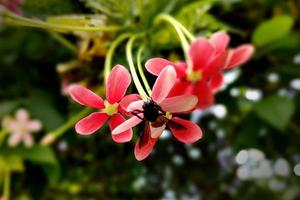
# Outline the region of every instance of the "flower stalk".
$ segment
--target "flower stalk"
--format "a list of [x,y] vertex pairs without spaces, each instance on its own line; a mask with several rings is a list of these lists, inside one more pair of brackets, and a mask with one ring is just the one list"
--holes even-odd
[[133,35],[128,42],[126,46],[126,56],[130,69],[131,74],[133,79],[134,85],[135,85],[137,89],[139,94],[140,94],[141,98],[145,100],[148,99],[148,96],[144,90],[142,85],[137,75],[137,71],[136,73],[135,66],[133,61],[132,50],[134,41],[141,35]]
[[141,60],[142,53],[145,47],[143,44],[138,50],[137,57],[137,64],[139,73],[141,77],[146,90],[149,96],[151,96],[151,94],[152,92],[146,77],[145,76],[142,65]]

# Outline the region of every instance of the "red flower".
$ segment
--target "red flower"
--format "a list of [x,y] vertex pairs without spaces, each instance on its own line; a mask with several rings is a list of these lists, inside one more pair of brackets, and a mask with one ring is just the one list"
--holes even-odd
[[[80,120],[75,126],[76,132],[82,135],[89,135],[93,133],[99,129],[108,120],[109,126],[111,130],[112,130],[120,124],[124,122],[125,118],[121,114],[128,114],[125,110],[128,105],[133,101],[138,100],[138,95],[134,94],[124,96],[131,82],[131,77],[127,69],[120,65],[116,65],[112,70],[108,78],[106,86],[106,100],[105,101],[94,93],[86,88],[79,85],[73,85],[69,87],[69,93],[73,100],[83,105],[94,108],[99,109],[100,111],[91,113],[90,115]],[[128,129],[117,135],[112,135],[112,139],[116,142],[121,143],[130,141],[132,137],[132,129]]]
[[186,143],[192,143],[198,140],[202,137],[202,132],[199,126],[189,121],[177,117],[173,117],[173,115],[190,111],[197,105],[197,97],[194,95],[185,95],[170,97],[167,96],[173,87],[176,81],[176,72],[172,66],[168,66],[161,71],[153,87],[151,98],[146,101],[140,100],[133,102],[127,107],[127,111],[132,113],[135,115],[115,128],[112,132],[113,135],[117,135],[125,131],[129,130],[143,121],[145,121],[145,128],[143,133],[136,143],[134,152],[137,160],[143,160],[150,154],[155,144],[167,125],[175,137],[180,141]]
[[181,94],[195,94],[198,98],[198,103],[197,108],[206,108],[210,106],[214,103],[214,94],[221,86],[223,82],[223,69],[232,69],[248,61],[254,51],[254,47],[249,44],[245,44],[233,49],[227,49],[230,39],[229,35],[224,32],[216,32],[207,40],[203,38],[199,38],[191,43],[188,54],[189,60],[185,63],[173,63],[165,59],[159,58],[155,58],[151,59],[146,63],[146,67],[149,72],[155,75],[158,75],[162,69],[169,65],[171,65],[175,67],[177,74],[177,81],[174,87],[170,93],[170,97]]
[[23,0],[0,0],[0,7],[1,5],[3,6],[9,10],[17,14],[21,14],[22,12],[23,11],[19,8],[19,4],[23,3]]

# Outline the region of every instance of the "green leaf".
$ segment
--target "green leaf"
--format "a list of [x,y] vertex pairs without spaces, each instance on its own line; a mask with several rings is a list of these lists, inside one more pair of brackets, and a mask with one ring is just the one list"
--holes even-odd
[[[3,157],[11,159],[11,157],[15,157],[17,156],[24,159],[41,165],[42,168],[47,176],[49,180],[52,184],[56,183],[61,173],[59,164],[57,159],[53,151],[50,147],[40,146],[33,146],[32,148],[18,147],[19,148],[9,149],[4,149],[0,152]],[[13,167],[17,168],[17,165]]]
[[24,171],[24,167],[23,160],[20,156],[16,155],[11,155],[5,158],[7,166],[9,167],[10,171],[15,171],[20,172]]
[[44,92],[38,91],[34,91],[30,97],[24,101],[24,102],[27,107],[33,118],[36,118],[42,121],[44,127],[49,131],[58,127],[65,122],[62,116],[58,111],[55,106],[50,95]]
[[2,117],[7,114],[11,112],[18,106],[19,106],[20,102],[21,101],[7,101],[3,102],[0,102],[0,117]]
[[253,106],[253,109],[257,116],[264,120],[268,123],[273,127],[281,131],[285,129],[285,128],[289,122],[294,112],[295,106],[293,101],[287,97],[280,96],[276,95],[273,95],[259,102]]
[[291,30],[293,26],[294,22],[293,18],[289,16],[278,16],[263,22],[256,28],[252,37],[252,42],[257,46],[263,46],[271,43],[283,37],[288,34]]

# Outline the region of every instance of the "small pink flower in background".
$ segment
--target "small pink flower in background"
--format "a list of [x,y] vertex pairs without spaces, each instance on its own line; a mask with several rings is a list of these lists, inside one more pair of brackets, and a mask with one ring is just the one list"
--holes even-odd
[[135,115],[115,128],[111,133],[116,136],[125,131],[129,130],[143,121],[145,122],[145,129],[141,136],[136,143],[134,152],[137,160],[143,160],[150,154],[155,144],[165,128],[168,126],[175,137],[180,141],[186,143],[192,143],[198,140],[202,137],[202,132],[199,126],[187,120],[171,116],[175,114],[185,113],[192,110],[197,104],[197,97],[194,95],[185,95],[170,97],[167,96],[173,87],[176,81],[176,72],[172,66],[168,66],[161,71],[153,87],[151,98],[146,101],[140,100],[130,103],[126,110]]
[[34,140],[32,136],[32,133],[39,131],[42,127],[40,121],[36,120],[31,120],[28,113],[25,109],[21,109],[17,110],[15,118],[9,117],[4,118],[2,124],[3,128],[7,129],[8,130],[10,134],[8,140],[8,142],[9,146],[14,147],[21,143],[22,142],[24,143],[26,147],[30,147],[34,145]]
[[149,72],[157,76],[164,67],[171,65],[175,67],[177,74],[177,81],[174,87],[170,93],[170,96],[174,96],[182,94],[195,94],[198,98],[198,103],[197,108],[201,109],[210,107],[214,102],[214,92],[218,91],[222,85],[223,81],[223,70],[234,68],[248,61],[253,53],[255,48],[249,44],[245,44],[233,49],[227,49],[230,40],[230,36],[224,32],[215,32],[209,39],[199,38],[191,43],[188,54],[189,60],[185,63],[173,63],[165,59],[159,58],[154,58],[147,61],[146,67]]
[[[79,85],[73,85],[69,87],[69,93],[74,101],[86,106],[98,109],[101,111],[91,113],[90,115],[80,120],[75,126],[76,132],[82,135],[89,135],[95,132],[104,125],[104,123],[108,120],[109,126],[111,130],[112,130],[120,124],[126,121],[122,114],[129,115],[125,110],[129,103],[133,101],[138,99],[138,95],[133,94],[125,96],[127,90],[131,82],[131,77],[127,69],[120,65],[116,65],[112,70],[108,78],[106,86],[106,99],[108,100],[103,101],[103,99],[91,91],[84,87]],[[112,135],[112,139],[116,142],[121,143],[130,141],[132,137],[132,131],[133,130],[129,129],[117,135]]]
[[24,2],[24,0],[0,0],[0,6],[2,6],[6,8],[12,12],[16,13],[17,14],[21,14],[22,12],[22,11],[19,7],[20,4]]

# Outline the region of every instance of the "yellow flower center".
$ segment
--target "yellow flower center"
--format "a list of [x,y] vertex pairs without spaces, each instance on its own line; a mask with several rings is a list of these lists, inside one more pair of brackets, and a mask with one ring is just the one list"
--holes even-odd
[[117,103],[111,104],[107,101],[104,102],[105,106],[105,109],[103,110],[107,115],[111,116],[117,113],[118,113],[118,108],[119,104]]
[[202,72],[199,70],[197,71],[193,71],[187,72],[187,79],[192,82],[194,83],[200,80],[201,80],[202,76]]
[[172,114],[168,112],[166,112],[165,117],[169,120],[173,119],[172,118]]

